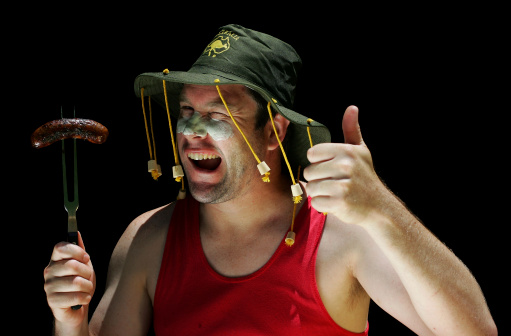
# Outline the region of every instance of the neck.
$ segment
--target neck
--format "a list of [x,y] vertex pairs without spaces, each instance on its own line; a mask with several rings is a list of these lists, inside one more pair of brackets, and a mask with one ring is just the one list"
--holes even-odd
[[200,204],[200,217],[201,229],[210,232],[236,234],[254,233],[266,229],[269,225],[276,229],[275,222],[283,226],[277,230],[281,231],[290,226],[294,204],[293,205],[289,179],[284,176],[279,172],[272,171],[271,182],[255,181],[251,190],[240,196],[226,202],[215,204]]

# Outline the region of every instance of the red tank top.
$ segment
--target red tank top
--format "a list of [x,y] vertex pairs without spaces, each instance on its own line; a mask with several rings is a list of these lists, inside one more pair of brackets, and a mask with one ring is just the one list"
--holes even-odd
[[177,201],[169,227],[154,299],[154,329],[157,336],[176,335],[338,335],[344,336],[367,335],[368,327],[364,333],[354,333],[347,331],[336,324],[328,314],[320,298],[315,279],[315,263],[318,246],[324,226],[325,216],[312,208],[309,199],[302,207],[295,220],[296,243],[291,247],[284,245],[284,238],[274,254],[266,264],[255,272],[247,276],[232,278],[220,275],[209,265],[202,249],[199,230],[199,203],[189,196],[182,200]]

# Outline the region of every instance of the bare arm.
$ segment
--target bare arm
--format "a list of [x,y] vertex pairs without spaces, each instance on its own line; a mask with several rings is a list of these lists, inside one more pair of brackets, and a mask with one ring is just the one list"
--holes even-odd
[[[361,240],[363,247],[354,269],[355,275],[371,297],[390,313],[413,330],[424,330],[424,325],[430,330],[422,334],[445,335],[459,334],[468,335],[496,335],[496,328],[479,286],[470,272],[459,259],[432,234],[421,223],[383,184],[374,171],[370,153],[363,141],[358,124],[358,109],[349,106],[342,121],[346,144],[320,144],[309,150],[308,157],[312,164],[304,172],[304,176],[308,181],[307,192],[312,198],[312,205],[319,211],[323,211],[349,225],[356,225],[365,231],[365,238]],[[414,309],[415,314],[407,314],[405,309],[394,308],[396,300],[386,293],[396,293]]]
[[90,335],[110,335],[139,336],[147,334],[152,320],[152,302],[153,278],[157,277],[166,236],[166,219],[170,214],[170,206],[154,210],[140,216],[131,223],[117,244],[111,258],[105,292],[90,322]]

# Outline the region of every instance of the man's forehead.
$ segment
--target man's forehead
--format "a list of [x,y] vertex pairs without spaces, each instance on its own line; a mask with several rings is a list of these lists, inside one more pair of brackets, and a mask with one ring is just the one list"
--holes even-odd
[[[216,86],[210,85],[187,84],[183,84],[181,94],[186,91],[195,90],[197,90],[207,92],[218,92]],[[245,93],[248,92],[248,88],[244,85],[240,84],[225,84],[218,87],[223,91],[221,92],[241,92]]]
[[[224,106],[216,86],[206,85],[184,84],[179,96],[179,102],[192,103],[192,98],[195,102],[197,98],[205,100],[201,102],[213,106],[217,105]],[[228,105],[240,102],[240,100],[248,99],[252,98],[247,87],[240,84],[227,84],[219,86],[219,87]]]

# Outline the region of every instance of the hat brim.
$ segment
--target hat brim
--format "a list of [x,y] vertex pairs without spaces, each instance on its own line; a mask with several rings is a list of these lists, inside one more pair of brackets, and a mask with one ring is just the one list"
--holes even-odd
[[272,108],[291,122],[286,137],[290,137],[288,149],[285,151],[290,162],[293,167],[300,165],[302,169],[309,165],[306,152],[310,145],[307,129],[309,127],[313,145],[331,141],[330,133],[327,127],[316,121],[308,122],[309,118],[288,108],[281,105],[265,90],[242,78],[229,73],[219,71],[215,74],[201,73],[191,70],[187,72],[177,71],[171,71],[167,73],[159,72],[143,73],[136,77],[134,84],[135,95],[140,98],[142,89],[144,89],[144,96],[149,96],[160,105],[165,108],[165,98],[163,86],[163,81],[165,81],[169,111],[173,117],[178,118],[179,114],[179,97],[183,84],[206,85],[216,85],[239,84],[244,85],[258,92],[265,100],[270,102]]

